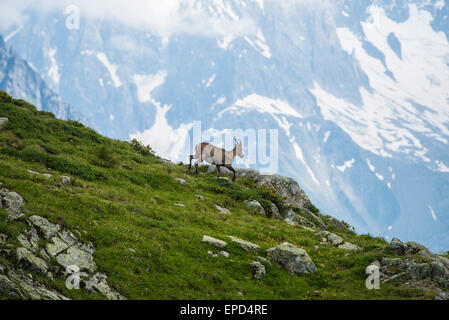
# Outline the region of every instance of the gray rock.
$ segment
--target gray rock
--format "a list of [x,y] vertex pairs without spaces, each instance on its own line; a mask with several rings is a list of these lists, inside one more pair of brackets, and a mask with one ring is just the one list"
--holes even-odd
[[254,261],[250,263],[250,265],[253,271],[253,278],[256,279],[260,279],[266,274],[266,270],[264,265],[257,261]]
[[86,270],[92,272],[94,272],[97,268],[93,258],[92,254],[89,253],[77,247],[70,247],[65,254],[60,254],[56,257],[56,261],[62,266],[66,268],[69,266],[73,265],[77,266],[80,270]]
[[276,247],[271,248],[266,251],[269,257],[274,261],[278,263],[285,268],[288,272],[293,273],[299,274],[304,273],[315,273],[317,270],[316,266],[310,258],[305,250],[297,247],[287,242],[285,242],[280,245]]
[[357,251],[355,250],[360,250],[362,249],[358,246],[349,242],[344,242],[344,243],[339,245],[338,248],[346,250],[352,250]]
[[440,292],[439,295],[434,298],[434,300],[440,300],[445,301],[449,300],[449,292]]
[[255,200],[249,201],[250,200],[245,200],[244,203],[250,210],[258,215],[262,216],[266,216],[265,210],[264,209],[259,202]]
[[18,219],[24,215],[21,210],[25,203],[24,199],[18,194],[15,192],[9,192],[9,190],[2,188],[4,189],[0,189],[0,206],[5,209],[8,214],[8,220],[10,221]]
[[3,244],[5,244],[7,242],[8,236],[5,234],[0,233],[0,245]]
[[23,247],[19,247],[16,251],[16,257],[19,262],[19,263],[23,264],[33,270],[41,273],[42,274],[46,275],[49,269],[47,263],[42,259],[34,255],[27,249]]
[[52,178],[53,176],[53,175],[48,173],[44,173],[43,176],[48,179]]
[[27,219],[27,220],[34,226],[43,234],[46,239],[50,239],[51,238],[57,233],[60,231],[61,227],[60,225],[51,223],[46,219],[40,216],[35,215],[31,216]]
[[381,272],[383,275],[383,282],[388,282],[395,281],[404,282],[408,280],[420,280],[432,277],[431,276],[432,272],[431,266],[427,263],[416,262],[412,260],[408,259],[390,258],[383,258],[380,260],[381,266]]
[[285,222],[288,224],[292,226],[295,226],[300,225],[298,223],[294,221],[289,218],[285,218],[284,221]]
[[244,250],[248,252],[256,251],[260,249],[260,246],[257,245],[253,243],[243,240],[236,238],[232,236],[229,236],[230,239]]
[[4,129],[9,121],[9,119],[8,118],[0,117],[0,130]]
[[267,267],[270,267],[272,265],[270,261],[267,259],[263,257],[259,256],[257,256],[256,259],[257,259]]
[[64,296],[53,290],[49,289],[43,285],[18,272],[10,270],[7,275],[0,275],[0,296],[8,297],[14,299],[19,299],[23,300],[27,299],[38,300],[70,300]]
[[226,215],[230,215],[231,213],[231,211],[218,205],[215,205],[215,206],[219,212]]
[[280,213],[278,208],[277,207],[274,203],[271,203],[270,210],[270,212],[269,217],[275,219],[281,219],[283,218]]
[[60,177],[62,185],[65,186],[70,186],[72,183],[72,179],[70,177],[66,176],[62,176]]
[[303,216],[304,215],[306,219],[314,224],[315,224],[321,229],[325,229],[326,227],[326,226],[319,216],[316,215],[306,208],[301,208],[301,212]]
[[265,175],[261,174],[257,171],[252,169],[236,169],[237,174],[241,177],[248,177],[252,179],[260,186],[266,186],[274,189],[279,196],[284,199],[283,205],[291,207],[304,207],[310,205],[311,203],[305,192],[301,189],[296,181],[290,178],[280,176],[276,174],[272,175]]
[[174,204],[174,206],[181,207],[185,207],[185,205],[184,204],[176,203],[178,204]]
[[65,230],[56,235],[56,236],[52,237],[50,242],[46,244],[46,250],[51,256],[55,256],[60,253],[72,246],[73,246],[78,243],[77,242],[77,238],[71,233]]
[[397,238],[393,238],[389,245],[386,248],[391,250],[395,253],[400,256],[404,256],[419,255],[426,257],[432,257],[433,255],[426,247],[420,244],[414,242],[410,242],[404,243],[398,239]]
[[202,242],[205,242],[210,244],[214,246],[219,248],[223,248],[226,247],[227,243],[225,241],[221,240],[205,235],[204,235],[202,239]]
[[196,197],[200,200],[205,200],[204,196],[200,195],[197,194]]
[[229,257],[229,253],[225,251],[220,251],[220,254],[225,257],[228,258]]
[[88,288],[96,290],[99,292],[109,300],[126,300],[126,298],[114,290],[110,288],[107,282],[107,276],[104,274],[100,273],[96,273],[89,281],[87,284]]
[[322,231],[316,234],[316,235],[324,238],[328,241],[334,246],[338,246],[344,243],[344,239],[341,237],[333,233],[326,231]]
[[[310,228],[315,228],[315,224],[311,222],[305,218],[299,215],[291,209],[289,209],[286,216],[289,220],[293,221],[295,225],[299,225]],[[287,222],[290,224],[292,223]]]
[[187,183],[186,180],[185,180],[181,178],[176,178],[176,180],[179,184],[184,185],[188,184]]

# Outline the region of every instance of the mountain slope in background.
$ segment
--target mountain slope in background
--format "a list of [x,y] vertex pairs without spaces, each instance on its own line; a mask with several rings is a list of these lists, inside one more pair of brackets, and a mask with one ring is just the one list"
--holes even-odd
[[61,97],[54,93],[47,85],[36,70],[26,61],[18,56],[13,49],[8,49],[2,37],[0,35],[0,89],[10,92],[13,97],[29,101],[35,105],[41,110],[51,112],[61,119],[68,119],[77,120],[85,124],[89,124],[86,118],[81,115],[81,113],[62,101]]
[[[95,123],[101,133],[111,137],[125,139],[135,137],[151,145],[161,155],[176,160],[186,160],[191,148],[189,136],[194,121],[201,120],[203,131],[219,134],[226,128],[279,128],[279,173],[296,178],[318,207],[354,225],[358,231],[422,242],[434,250],[449,249],[449,152],[447,146],[449,137],[449,77],[448,8],[443,1],[384,0],[378,1],[265,1],[218,0],[210,1],[180,1],[184,4],[176,9],[176,14],[190,23],[166,30],[158,25],[139,24],[141,16],[151,16],[153,11],[147,8],[131,12],[136,23],[131,25],[124,20],[128,13],[110,18],[107,13],[96,19],[94,6],[88,16],[81,15],[81,29],[67,30],[62,6],[41,15],[29,8],[27,23],[12,26],[6,31],[8,42],[23,57],[32,63],[57,93]],[[197,14],[188,20],[190,12]]]

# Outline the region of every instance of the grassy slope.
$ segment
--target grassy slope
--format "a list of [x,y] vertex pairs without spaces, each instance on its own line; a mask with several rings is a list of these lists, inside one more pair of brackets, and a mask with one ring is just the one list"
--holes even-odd
[[[243,203],[243,199],[254,198],[261,200],[264,195],[247,180],[240,179],[234,184],[218,179],[203,170],[199,177],[188,173],[185,165],[169,166],[162,163],[152,154],[145,156],[135,150],[130,143],[108,139],[75,122],[57,120],[51,114],[36,111],[31,105],[0,93],[0,116],[9,118],[10,122],[0,133],[0,180],[5,187],[22,195],[26,201],[25,213],[40,215],[78,231],[83,241],[92,241],[96,247],[95,259],[100,269],[109,275],[109,283],[129,299],[353,299],[427,298],[420,291],[383,284],[381,290],[366,290],[365,285],[365,266],[383,254],[379,250],[387,244],[383,240],[367,236],[358,236],[349,231],[337,230],[346,240],[362,246],[364,251],[347,253],[343,250],[322,245],[313,233],[300,227],[292,227],[281,221],[250,215]],[[311,275],[291,275],[275,264],[267,270],[267,275],[260,280],[252,280],[249,263],[258,255],[264,256],[264,250],[285,241],[306,249],[318,268],[318,273]],[[228,241],[229,258],[209,256],[208,250],[219,251],[200,241],[204,234],[226,240],[228,234],[259,244],[263,250],[256,254],[247,253]],[[9,225],[5,223],[6,212],[0,209],[0,232],[17,235],[21,228],[20,224]],[[61,280],[55,286],[71,298],[98,298],[98,296],[66,290]],[[72,187],[61,187],[59,179],[60,175],[70,175],[75,182]],[[225,216],[216,211],[215,203],[232,210],[232,215]],[[53,174],[52,179],[30,174],[26,169]],[[186,186],[176,183],[176,177],[187,180]],[[199,200],[195,194],[203,195],[206,200]],[[185,208],[174,206],[178,203],[185,204]],[[124,169],[121,164],[129,166],[132,170]],[[322,293],[312,295],[317,289]]]

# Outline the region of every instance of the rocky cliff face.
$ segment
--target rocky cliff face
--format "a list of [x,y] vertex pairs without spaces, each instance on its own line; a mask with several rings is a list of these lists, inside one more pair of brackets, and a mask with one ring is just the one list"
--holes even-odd
[[19,57],[17,53],[12,49],[7,47],[2,37],[0,35],[0,89],[4,90],[10,93],[14,98],[26,100],[35,105],[38,109],[51,112],[57,117],[61,119],[67,119],[76,120],[86,124],[90,123],[81,113],[62,101],[61,97],[49,88],[38,72],[25,60]]

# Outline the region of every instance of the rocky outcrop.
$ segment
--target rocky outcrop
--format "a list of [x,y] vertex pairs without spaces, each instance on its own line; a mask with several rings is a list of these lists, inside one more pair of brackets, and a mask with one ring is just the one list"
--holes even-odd
[[358,246],[349,242],[347,242],[340,236],[335,234],[328,231],[321,231],[316,234],[317,236],[321,238],[321,242],[330,244],[341,249],[348,250],[360,250],[362,249]]
[[[20,209],[24,204],[23,198],[16,193],[4,189],[0,191],[2,207],[9,213],[9,220],[21,220],[25,222],[28,227],[18,235],[16,240],[21,245],[14,249],[14,243],[6,235],[0,234],[0,243],[12,249],[0,249],[0,254],[6,257],[10,263],[7,274],[1,265],[0,272],[0,295],[18,299],[67,299],[66,297],[43,284],[30,278],[31,274],[25,274],[27,270],[39,273],[46,277],[50,282],[54,280],[55,276],[64,279],[73,274],[70,270],[76,269],[81,289],[100,293],[108,299],[120,300],[125,298],[108,285],[106,275],[98,272],[98,268],[94,260],[95,247],[90,243],[86,244],[81,242],[72,232],[58,224],[52,223],[43,217],[34,215],[24,219]],[[15,223],[14,221],[8,223]]]
[[69,300],[68,298],[54,290],[49,289],[20,271],[15,271],[11,269],[5,274],[2,273],[0,267],[0,296],[3,296],[15,299],[28,300]]
[[261,174],[257,171],[252,169],[236,169],[237,175],[240,177],[248,177],[252,179],[260,186],[266,186],[272,188],[277,192],[280,197],[284,199],[284,205],[290,207],[306,207],[311,204],[311,203],[305,192],[301,189],[296,181],[290,178],[284,177],[276,174],[272,175],[265,175]]
[[284,267],[288,272],[297,274],[308,273],[314,273],[318,270],[315,265],[305,250],[297,247],[289,243],[285,242],[280,245],[273,248],[268,249],[266,252],[270,259]]
[[386,248],[389,251],[394,253],[399,257],[385,257],[375,261],[371,264],[378,265],[380,272],[380,279],[382,283],[395,282],[407,286],[415,288],[419,288],[425,291],[431,290],[440,293],[434,299],[443,299],[448,296],[449,284],[449,259],[440,255],[432,254],[425,246],[412,242],[404,243],[395,237]]
[[404,243],[400,240],[396,238],[394,238],[386,248],[392,251],[396,254],[400,256],[404,256],[419,255],[426,257],[431,257],[432,253],[424,246],[420,244],[414,242],[410,242]]

